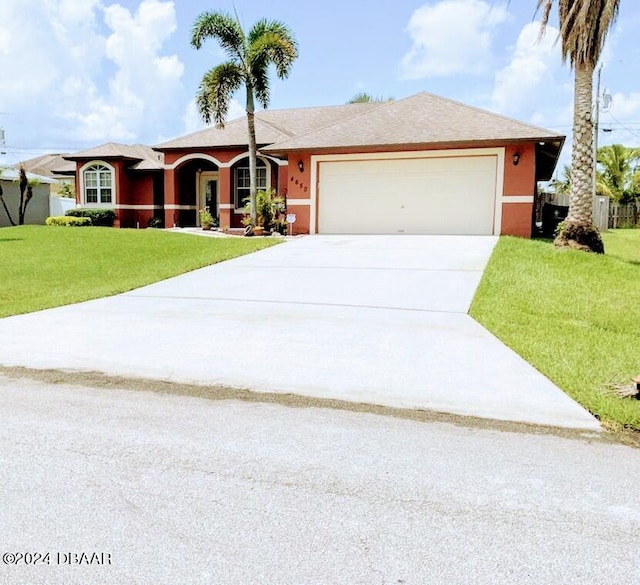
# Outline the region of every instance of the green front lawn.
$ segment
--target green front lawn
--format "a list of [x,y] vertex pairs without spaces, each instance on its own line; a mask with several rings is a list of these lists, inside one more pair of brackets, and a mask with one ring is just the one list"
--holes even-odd
[[202,267],[272,246],[277,241],[266,238],[211,238],[153,230],[136,230],[90,227],[75,228],[63,227],[23,226],[0,229],[0,317],[4,317],[111,295],[126,291]]
[[555,249],[549,242],[505,237],[499,241],[477,293],[471,309],[472,316],[585,407],[614,429],[620,425],[640,431],[640,401],[611,395],[612,385],[630,386],[630,376],[640,375],[640,230],[616,230],[603,234],[607,255],[599,256],[575,251]]

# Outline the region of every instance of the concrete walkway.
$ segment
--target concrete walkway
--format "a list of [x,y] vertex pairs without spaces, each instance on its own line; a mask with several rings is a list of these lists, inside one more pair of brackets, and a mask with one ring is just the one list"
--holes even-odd
[[106,374],[245,388],[260,392],[287,393],[570,428],[599,429],[598,421],[466,314],[496,240],[491,237],[438,236],[316,236],[295,240],[263,251],[168,280],[118,296],[32,314],[0,320],[0,365],[102,372]]

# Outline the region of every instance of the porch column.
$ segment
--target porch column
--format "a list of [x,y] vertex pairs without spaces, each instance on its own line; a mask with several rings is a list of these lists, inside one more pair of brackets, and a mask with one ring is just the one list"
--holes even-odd
[[219,198],[220,227],[231,227],[232,223],[233,203],[231,173],[231,168],[227,167],[220,167],[218,172],[219,184]]
[[176,173],[174,168],[164,170],[164,220],[165,228],[171,228],[178,224],[178,205],[176,187]]

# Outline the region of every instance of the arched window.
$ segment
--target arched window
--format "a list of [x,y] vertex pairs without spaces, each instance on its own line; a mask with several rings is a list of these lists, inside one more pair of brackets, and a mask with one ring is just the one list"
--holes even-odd
[[[239,162],[234,169],[234,200],[236,209],[242,209],[245,205],[245,200],[249,199],[250,191],[249,159],[248,158]],[[270,169],[266,162],[262,159],[258,157],[256,168],[256,178],[257,190],[266,190],[269,185],[270,175]]]
[[89,166],[83,171],[84,199],[84,203],[89,204],[108,205],[113,204],[114,200],[113,195],[113,170],[102,164],[96,163]]

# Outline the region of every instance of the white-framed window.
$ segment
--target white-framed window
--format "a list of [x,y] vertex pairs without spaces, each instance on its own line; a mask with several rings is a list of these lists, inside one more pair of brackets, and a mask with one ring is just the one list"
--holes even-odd
[[[242,161],[239,165],[234,168],[234,205],[237,210],[244,208],[247,200],[250,195],[250,182],[249,161],[247,159]],[[269,185],[269,168],[266,162],[261,159],[257,159],[256,172],[256,180],[257,190],[266,190]]]
[[103,205],[108,206],[115,204],[114,189],[114,173],[113,168],[102,163],[92,163],[83,170],[83,203],[87,205]]

